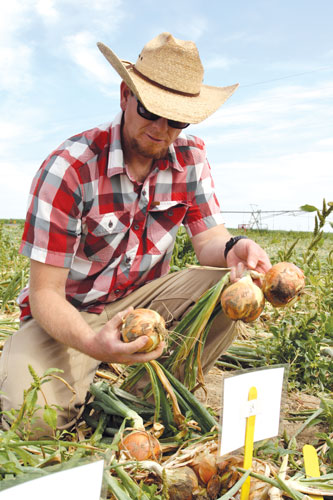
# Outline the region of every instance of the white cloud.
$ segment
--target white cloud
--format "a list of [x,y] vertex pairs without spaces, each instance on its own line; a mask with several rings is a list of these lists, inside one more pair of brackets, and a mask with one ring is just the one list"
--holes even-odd
[[[223,128],[238,127],[238,133],[245,133],[250,125],[255,125],[264,132],[271,131],[297,129],[299,133],[303,128],[306,133],[311,123],[311,128],[326,122],[328,118],[333,116],[332,107],[327,106],[327,100],[333,98],[333,82],[318,83],[311,86],[281,86],[258,93],[255,97],[246,99],[240,87],[227,103],[205,121],[196,127],[197,130],[202,130]],[[212,136],[211,141],[220,140],[218,136]],[[252,128],[253,133],[257,132],[257,128]],[[226,137],[224,130],[220,135]],[[234,136],[231,130],[230,137]],[[246,131],[240,127],[246,127]]]
[[15,35],[20,28],[29,23],[27,16],[27,14],[30,8],[30,4],[29,0],[27,2],[23,2],[19,0],[13,0],[10,2],[1,2],[0,30],[0,40],[4,43],[9,44],[12,40],[13,35]]
[[[24,126],[19,122],[13,121],[15,122],[10,122],[6,120],[4,121],[0,121],[0,138],[1,136],[0,143],[0,145],[3,140],[4,141],[4,145],[9,140],[11,140],[19,137],[24,131]],[[4,150],[1,147],[2,151]]]
[[222,204],[230,209],[240,205],[244,206],[256,203],[262,208],[279,210],[284,209],[296,209],[303,204],[308,203],[320,206],[324,197],[328,202],[332,198],[331,191],[331,175],[333,159],[333,150],[325,152],[311,151],[297,154],[260,158],[249,161],[226,162],[222,164],[213,164],[212,169],[217,192]]
[[[27,189],[30,185],[32,181],[32,175],[34,175],[36,171],[36,164],[30,163],[32,162],[18,163],[13,161],[11,162],[6,162],[2,163],[2,168],[6,173],[1,183],[3,191],[6,192],[7,191],[11,193],[14,192],[26,196],[28,195]],[[15,196],[12,197],[15,199]]]
[[316,142],[320,146],[326,146],[333,147],[333,137],[329,137],[329,138],[322,139]]
[[86,31],[87,32],[81,32],[65,38],[65,43],[71,57],[77,65],[81,67],[85,73],[91,77],[93,77],[100,83],[104,85],[119,84],[120,79],[115,71],[109,63],[104,58],[104,57],[101,53],[99,58],[98,50],[96,46],[96,39],[92,34]]
[[0,65],[1,69],[0,76],[0,89],[9,92],[26,92],[32,84],[31,66],[33,53],[33,47],[22,41],[23,37],[20,34],[20,30],[29,26],[30,21],[29,12],[31,5],[30,1],[23,3],[18,0],[14,0],[10,2],[2,2],[0,20]]
[[103,14],[104,15],[108,13],[110,13],[110,8],[112,12],[112,13],[116,13],[121,8],[123,3],[122,0],[94,0],[94,2],[91,2],[91,0],[82,0],[82,5]]
[[53,0],[37,0],[36,3],[36,11],[45,23],[53,23],[59,20],[59,13],[55,7],[54,2]]
[[36,164],[30,162],[18,161],[11,161],[9,162],[1,162],[1,170],[6,174],[2,176],[1,189],[1,199],[2,203],[1,212],[1,218],[25,218],[25,214],[27,205],[29,189],[34,175],[36,171]]
[[[86,14],[86,28],[92,30],[97,34],[106,36],[110,36],[110,33],[114,34],[117,33],[121,25],[121,23],[127,14],[128,6],[124,5],[123,0],[81,0],[80,2],[79,9],[83,9]],[[81,29],[85,28],[81,25]]]
[[20,164],[23,157],[24,161],[28,153],[27,148],[35,149],[36,144],[41,144],[45,138],[46,134],[50,132],[50,121],[48,115],[48,111],[36,105],[18,102],[14,100],[8,100],[0,109],[0,140],[1,162],[11,159],[16,155],[16,163]]
[[30,89],[33,81],[33,77],[31,73],[31,63],[33,52],[32,48],[24,44],[16,43],[14,46],[10,47],[9,46],[0,48],[0,65],[1,69],[0,76],[0,89],[7,91],[23,93]]

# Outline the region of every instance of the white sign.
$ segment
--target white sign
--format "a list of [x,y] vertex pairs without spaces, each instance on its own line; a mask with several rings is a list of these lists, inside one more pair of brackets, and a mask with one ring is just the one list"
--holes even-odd
[[89,464],[80,466],[70,469],[53,473],[42,477],[31,480],[4,490],[0,494],[1,500],[16,500],[26,498],[37,500],[54,500],[65,499],[100,500],[103,476],[104,460],[99,460]]
[[[220,454],[221,456],[234,451],[245,445],[245,434],[247,418],[252,415],[256,416],[255,423],[254,442],[277,436],[279,431],[281,400],[285,367],[275,367],[271,368],[256,370],[250,370],[242,374],[233,375],[224,379],[223,392],[222,429],[220,439]],[[257,388],[257,399],[248,401],[249,391],[251,387]]]

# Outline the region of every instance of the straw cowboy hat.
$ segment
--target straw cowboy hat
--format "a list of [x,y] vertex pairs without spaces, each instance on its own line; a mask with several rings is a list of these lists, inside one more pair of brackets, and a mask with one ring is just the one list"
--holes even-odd
[[225,87],[217,87],[202,84],[204,71],[195,42],[175,39],[171,34],[166,32],[159,35],[146,44],[139,55],[135,64],[118,58],[111,49],[102,43],[97,44],[99,49],[136,96],[149,111],[165,118],[190,123],[199,123],[217,110],[232,94],[238,86],[238,84]]

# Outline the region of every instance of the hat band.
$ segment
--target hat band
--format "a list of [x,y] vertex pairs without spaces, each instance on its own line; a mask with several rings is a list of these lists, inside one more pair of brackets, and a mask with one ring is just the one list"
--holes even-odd
[[127,69],[133,69],[134,73],[146,81],[164,90],[166,90],[173,93],[190,97],[198,97],[200,94],[200,92],[196,93],[190,93],[177,90],[174,89],[163,85],[151,79],[145,75],[140,72],[131,62]]

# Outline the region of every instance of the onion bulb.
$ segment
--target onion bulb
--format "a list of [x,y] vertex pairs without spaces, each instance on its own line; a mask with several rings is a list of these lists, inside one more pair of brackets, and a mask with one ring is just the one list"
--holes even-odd
[[263,292],[252,280],[251,276],[247,273],[242,278],[228,286],[222,293],[221,300],[222,309],[227,316],[233,320],[241,320],[246,323],[253,321],[260,315],[264,308],[265,300]]
[[198,489],[198,481],[197,477],[195,473],[190,467],[185,466],[169,469],[165,469],[166,473],[166,480],[169,498],[171,500],[192,500],[194,492]]
[[216,456],[210,453],[201,453],[195,457],[191,465],[193,469],[202,483],[207,484],[214,475],[217,474]]
[[159,442],[157,438],[145,431],[136,430],[128,434],[122,438],[119,444],[119,449],[125,451],[129,456],[129,458],[141,461],[144,460],[158,460],[161,455],[161,447]]
[[165,320],[159,313],[153,310],[142,308],[138,308],[131,312],[124,318],[121,331],[123,340],[125,342],[131,342],[144,335],[149,337],[149,339],[144,347],[138,350],[138,352],[149,352],[155,349],[165,337],[167,333],[165,326]]
[[265,298],[275,307],[280,307],[287,304],[301,293],[305,286],[305,278],[302,270],[292,263],[286,262],[279,262],[271,267],[269,271],[264,275],[262,287]]
[[207,492],[209,498],[215,499],[219,497],[221,498],[219,494],[222,484],[220,476],[218,474],[214,474],[209,481],[206,488]]

